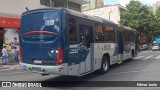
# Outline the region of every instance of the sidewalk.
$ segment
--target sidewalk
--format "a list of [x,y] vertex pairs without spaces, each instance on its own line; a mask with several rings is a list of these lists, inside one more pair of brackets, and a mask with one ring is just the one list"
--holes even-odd
[[20,69],[20,64],[18,63],[8,63],[7,65],[3,65],[2,62],[2,57],[0,57],[0,71],[7,70],[8,70]]

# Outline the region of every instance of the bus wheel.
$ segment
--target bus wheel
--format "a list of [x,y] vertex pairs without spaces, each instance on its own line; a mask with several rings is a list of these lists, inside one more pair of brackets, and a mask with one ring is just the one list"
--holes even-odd
[[134,54],[134,50],[132,50],[130,59],[128,60],[133,60],[133,58],[135,55]]
[[104,56],[102,60],[100,72],[101,73],[103,74],[107,72],[109,68],[109,61],[108,57]]
[[132,53],[132,57],[136,56],[134,55],[134,51],[133,49],[131,55]]

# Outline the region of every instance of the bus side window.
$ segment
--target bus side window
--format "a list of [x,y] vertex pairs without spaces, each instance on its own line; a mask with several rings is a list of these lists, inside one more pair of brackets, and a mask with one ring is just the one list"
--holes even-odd
[[105,36],[105,41],[108,42],[114,43],[115,41],[115,31],[113,27],[108,25],[106,25],[105,28],[105,34],[104,32]]
[[80,32],[80,43],[83,45],[81,46],[86,46],[88,49],[90,47],[91,39],[91,27],[87,26],[80,25],[80,30],[79,28]]
[[129,36],[128,31],[124,29],[123,34],[123,36],[124,44],[128,44],[129,42]]
[[68,21],[68,25],[69,35],[69,41],[77,41],[77,36],[76,29],[76,25],[75,18],[70,17]]
[[96,41],[104,41],[104,35],[103,31],[102,26],[103,25],[100,24],[96,25],[96,33],[95,37]]

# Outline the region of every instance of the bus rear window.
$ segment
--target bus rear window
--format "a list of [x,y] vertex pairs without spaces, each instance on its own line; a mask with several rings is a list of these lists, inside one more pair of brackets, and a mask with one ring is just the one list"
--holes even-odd
[[24,16],[22,16],[21,30],[20,34],[24,40],[31,41],[37,41],[41,40],[41,41],[45,40],[49,41],[51,40],[55,40],[57,36],[58,33],[59,35],[60,27],[60,23],[59,12],[40,12],[36,13],[28,14]]

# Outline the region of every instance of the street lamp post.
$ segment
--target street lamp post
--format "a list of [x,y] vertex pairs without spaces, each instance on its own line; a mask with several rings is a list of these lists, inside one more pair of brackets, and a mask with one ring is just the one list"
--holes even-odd
[[109,14],[109,21],[110,19],[110,13],[114,12],[112,11],[110,11]]

